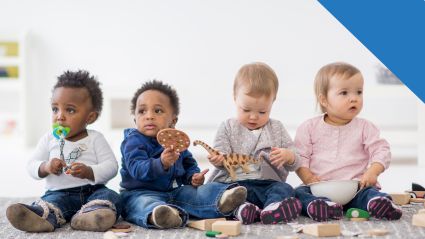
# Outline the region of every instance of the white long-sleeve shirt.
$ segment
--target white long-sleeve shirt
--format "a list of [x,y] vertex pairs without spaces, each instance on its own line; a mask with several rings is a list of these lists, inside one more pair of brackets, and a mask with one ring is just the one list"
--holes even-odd
[[[114,154],[111,148],[102,134],[94,130],[87,130],[88,136],[75,142],[65,140],[63,151],[65,158],[67,158],[70,152],[74,149],[78,147],[85,149],[75,161],[91,167],[94,175],[94,181],[87,179],[81,179],[68,174],[63,173],[59,175],[49,174],[46,178],[46,184],[45,186],[47,190],[57,190],[76,187],[86,185],[105,184],[117,174],[118,170],[118,164]],[[40,180],[39,173],[38,175],[39,168],[43,162],[47,162],[54,158],[60,158],[60,148],[59,141],[53,136],[52,132],[48,132],[39,140],[38,144],[27,165],[27,170],[32,178]]]

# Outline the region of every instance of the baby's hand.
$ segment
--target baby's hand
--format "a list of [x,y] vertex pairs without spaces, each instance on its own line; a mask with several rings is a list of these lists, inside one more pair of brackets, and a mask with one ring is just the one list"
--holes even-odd
[[60,175],[62,172],[62,168],[66,167],[66,163],[62,160],[57,158],[54,158],[48,161],[48,162],[44,164],[44,171],[49,174],[51,174]]
[[196,187],[201,186],[204,182],[205,178],[205,174],[210,170],[208,169],[203,170],[202,172],[193,174],[191,183],[192,185],[192,186]]
[[360,189],[371,186],[375,186],[377,182],[378,175],[372,172],[366,171],[361,178],[360,183]]
[[272,149],[270,153],[270,158],[271,164],[279,169],[281,169],[284,165],[289,164],[293,164],[295,159],[295,157],[294,153],[290,150],[283,148],[272,147]]
[[208,157],[207,157],[211,164],[212,164],[216,167],[220,167],[224,165],[223,164],[224,158],[222,154],[218,154],[220,155],[208,155]]
[[161,157],[161,162],[163,166],[164,169],[167,170],[177,161],[180,155],[180,153],[173,150],[172,146],[171,148],[167,148],[162,152]]
[[92,168],[82,163],[72,163],[70,167],[67,171],[66,173],[78,178],[85,179],[94,180],[94,176]]

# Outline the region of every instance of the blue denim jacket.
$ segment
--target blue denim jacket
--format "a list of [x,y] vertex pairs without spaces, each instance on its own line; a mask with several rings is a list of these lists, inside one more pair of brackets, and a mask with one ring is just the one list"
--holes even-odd
[[172,167],[170,167],[166,172],[163,168],[160,158],[163,148],[157,141],[156,138],[148,137],[144,135],[134,128],[124,130],[124,140],[121,145],[122,163],[122,168],[120,171],[122,179],[120,186],[126,190],[141,189],[146,189],[158,191],[170,191],[173,187],[173,182],[176,181],[177,186],[186,185],[190,185],[192,176],[195,173],[201,172],[196,162],[191,153],[187,150],[181,153],[179,158]]

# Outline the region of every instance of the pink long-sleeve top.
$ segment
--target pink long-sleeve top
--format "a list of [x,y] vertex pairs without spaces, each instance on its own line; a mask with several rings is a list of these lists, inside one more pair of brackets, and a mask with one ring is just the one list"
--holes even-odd
[[306,121],[297,129],[295,140],[295,145],[301,157],[301,167],[307,167],[317,176],[323,181],[332,180],[337,180],[360,179],[370,164],[376,162],[382,164],[386,170],[390,164],[391,156],[390,147],[387,141],[381,138],[379,130],[375,125],[365,119],[355,118],[348,124],[341,126],[334,126],[329,124],[324,121],[324,114]]

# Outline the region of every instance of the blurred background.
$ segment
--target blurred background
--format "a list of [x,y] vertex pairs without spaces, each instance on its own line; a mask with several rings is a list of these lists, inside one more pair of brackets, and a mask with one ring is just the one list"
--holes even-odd
[[[0,197],[40,196],[44,191],[44,182],[31,179],[25,169],[26,162],[41,135],[50,129],[50,104],[51,90],[57,76],[66,70],[86,69],[101,81],[104,94],[104,109],[100,118],[91,128],[101,131],[110,143],[119,161],[121,156],[119,150],[124,128],[133,126],[129,102],[136,89],[145,81],[155,79],[164,81],[176,87],[181,99],[181,112],[177,127],[188,133],[192,140],[199,139],[212,144],[217,127],[222,121],[235,115],[232,93],[233,79],[237,71],[243,64],[259,61],[269,64],[276,72],[280,81],[280,88],[272,112],[272,117],[281,120],[293,138],[297,125],[319,113],[314,104],[313,79],[320,67],[333,61],[345,61],[358,67],[365,77],[364,108],[360,116],[373,121],[381,130],[382,136],[391,143],[394,164],[380,177],[384,190],[396,192],[408,189],[412,180],[425,185],[425,105],[406,87],[370,52],[328,12],[315,0],[296,1],[224,0],[206,1],[184,0],[179,1],[93,0],[0,0],[0,136]],[[199,147],[190,147],[203,169],[211,166],[206,161],[206,151]],[[120,178],[119,174],[107,185],[118,191]],[[294,173],[287,179],[294,187],[300,183]]]

